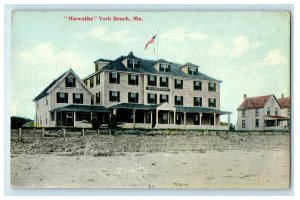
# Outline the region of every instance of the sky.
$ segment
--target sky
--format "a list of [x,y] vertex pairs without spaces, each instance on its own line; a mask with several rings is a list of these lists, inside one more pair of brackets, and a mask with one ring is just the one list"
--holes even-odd
[[[290,17],[288,12],[150,12],[105,12],[41,11],[17,11],[12,13],[11,48],[11,115],[26,117],[34,119],[35,109],[33,99],[47,86],[55,79],[71,67],[79,77],[83,78],[94,71],[94,61],[100,58],[115,59],[132,51],[135,56],[146,59],[153,59],[162,58],[169,61],[183,64],[189,62],[197,64],[200,72],[222,81],[220,98],[221,104],[221,110],[232,112],[231,122],[235,124],[237,119],[237,109],[243,100],[243,94],[247,94],[248,97],[272,94],[279,98],[283,94],[290,97]],[[127,17],[131,19],[135,16],[142,18],[142,21],[101,21],[98,17]],[[92,21],[69,21],[68,16],[79,17],[91,17]],[[157,33],[156,41],[145,50],[145,44]],[[220,119],[227,122],[227,115]]]

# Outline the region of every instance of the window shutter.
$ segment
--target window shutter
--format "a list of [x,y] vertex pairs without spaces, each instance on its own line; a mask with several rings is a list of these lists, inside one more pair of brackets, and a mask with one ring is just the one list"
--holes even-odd
[[80,94],[80,103],[83,104],[83,94]]
[[166,101],[169,102],[169,97],[170,96],[166,95]]
[[74,87],[76,87],[76,80],[77,79],[73,78]]
[[119,85],[120,81],[120,74],[118,72],[117,77],[117,82]]
[[129,68],[130,67],[129,60],[128,58],[127,60],[127,67]]
[[139,77],[140,76],[136,75],[136,85],[140,84],[139,83]]
[[112,91],[109,91],[109,100],[112,101]]
[[168,86],[169,81],[168,80],[170,79],[166,78],[166,84],[167,88]]
[[139,101],[139,93],[136,93],[136,103],[140,102]]
[[65,93],[65,103],[68,103],[68,93]]
[[128,92],[128,103],[132,101],[130,101],[131,99],[131,94],[132,93]]
[[216,91],[216,83],[214,83],[214,91]]
[[150,84],[150,75],[148,75],[148,87]]
[[128,74],[128,86],[130,84],[131,80],[131,76],[132,75]]
[[159,71],[162,71],[162,67],[160,63],[159,66]]
[[157,94],[155,94],[155,104],[157,104]]
[[170,66],[172,65],[168,65],[168,69],[167,72],[170,72]]
[[117,92],[117,101],[120,102],[120,92]]
[[73,93],[73,103],[75,103],[75,93]]
[[66,76],[65,81],[65,87],[69,86],[68,85],[68,78]]
[[150,101],[150,94],[149,93],[147,94],[148,104]]
[[59,103],[59,93],[57,91],[56,95],[57,99],[57,103]]
[[199,87],[201,91],[202,89],[202,82],[199,81]]

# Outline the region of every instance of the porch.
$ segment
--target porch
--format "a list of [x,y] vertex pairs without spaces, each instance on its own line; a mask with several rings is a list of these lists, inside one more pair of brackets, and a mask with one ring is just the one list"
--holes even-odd
[[224,114],[228,114],[228,124],[230,124],[230,112],[226,112],[212,109],[208,108],[194,107],[172,106],[166,103],[162,104],[150,105],[137,104],[124,103],[113,106],[109,108],[112,109],[117,121],[119,122],[121,127],[126,128],[144,128],[167,129],[197,129],[220,130],[228,130],[230,126],[220,126],[220,115]]
[[69,127],[90,128],[97,128],[102,124],[108,124],[110,119],[110,111],[104,107],[102,106],[96,106],[82,105],[72,104],[62,107],[56,108],[50,111],[51,119],[54,123],[56,128],[57,127]]
[[282,122],[290,120],[289,119],[289,117],[279,116],[265,116],[264,126],[264,130],[287,130],[288,128],[289,127],[285,127]]

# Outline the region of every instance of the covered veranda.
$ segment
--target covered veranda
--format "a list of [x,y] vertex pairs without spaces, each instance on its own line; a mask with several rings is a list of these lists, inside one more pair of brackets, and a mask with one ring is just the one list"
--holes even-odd
[[55,127],[68,127],[89,128],[98,128],[102,124],[108,124],[109,122],[110,114],[110,110],[109,110],[103,106],[95,106],[76,104],[72,104],[65,106],[56,108],[50,111],[51,118],[52,119],[50,120],[55,122]]

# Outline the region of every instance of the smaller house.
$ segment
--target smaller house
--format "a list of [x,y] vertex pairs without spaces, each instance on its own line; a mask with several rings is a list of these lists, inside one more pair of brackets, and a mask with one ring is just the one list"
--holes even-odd
[[286,128],[288,128],[290,125],[290,97],[284,97],[283,93],[280,99],[278,99],[278,101],[281,106],[281,115],[288,118],[288,120],[286,121],[282,121],[282,126]]
[[102,123],[108,123],[109,119],[110,111],[102,106],[91,106],[91,98],[92,94],[91,92],[82,81],[74,72],[71,68],[56,79],[49,85],[38,95],[34,99],[36,110],[35,118],[35,122],[36,126],[43,127],[79,127],[92,128],[93,125],[96,126]]
[[240,130],[277,130],[284,129],[282,121],[288,121],[288,117],[281,115],[281,106],[279,102],[275,96],[271,95],[252,97],[247,97],[245,93],[244,100],[238,108],[238,114],[237,129]]

